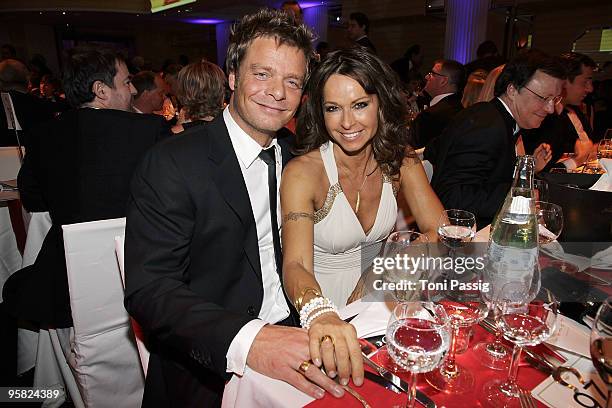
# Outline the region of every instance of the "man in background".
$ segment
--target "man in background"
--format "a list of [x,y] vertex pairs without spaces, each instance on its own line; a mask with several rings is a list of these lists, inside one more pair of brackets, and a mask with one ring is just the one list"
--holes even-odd
[[376,49],[374,45],[370,40],[368,36],[369,32],[369,25],[370,25],[368,17],[364,13],[358,12],[350,13],[347,30],[349,39],[357,45],[365,48],[374,54],[376,54]]
[[[511,184],[516,157],[515,146],[521,129],[530,129],[539,127],[546,116],[554,112],[556,104],[560,101],[562,86],[566,76],[564,68],[557,59],[537,51],[530,51],[517,56],[505,66],[496,83],[494,100],[476,104],[460,112],[439,138],[439,151],[431,183],[445,208],[463,209],[475,214],[479,230],[489,224],[503,202]],[[541,147],[536,154],[544,156],[542,160],[536,157],[536,161],[546,162],[546,156],[550,159],[549,151]]]
[[151,114],[155,111],[159,111],[162,109],[166,93],[168,87],[160,75],[150,71],[141,71],[132,77],[131,81],[137,93],[134,96],[133,108],[136,113],[140,113]]

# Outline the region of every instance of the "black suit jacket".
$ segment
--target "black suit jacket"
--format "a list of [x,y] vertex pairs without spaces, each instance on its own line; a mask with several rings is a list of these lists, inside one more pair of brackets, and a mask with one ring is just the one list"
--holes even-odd
[[370,37],[365,36],[356,41],[356,44],[367,49],[372,53],[375,54],[377,53],[376,49],[374,45],[369,38]]
[[437,138],[453,119],[463,108],[461,101],[462,95],[458,92],[445,97],[433,106],[421,112],[416,118],[414,122],[415,148],[419,148],[424,147]]
[[[579,137],[575,128],[568,115],[567,109],[565,109],[558,115],[555,113],[548,115],[544,120],[539,128],[531,129],[522,131],[525,150],[527,154],[532,154],[535,148],[542,143],[548,143],[551,147],[552,155],[551,159],[542,171],[548,171],[553,167],[565,167],[561,164],[556,164],[563,154],[574,152],[575,144]],[[586,116],[576,107],[572,107],[588,136],[592,139],[592,130]]]
[[445,208],[463,209],[475,213],[479,229],[489,224],[502,203],[512,183],[513,171],[516,159],[514,130],[515,121],[497,98],[492,101],[473,105],[459,114],[440,137],[440,149],[437,164],[434,168],[431,184]]
[[[126,288],[126,308],[142,327],[147,337],[151,353],[143,406],[211,407],[219,405],[225,381],[231,377],[226,371],[226,353],[234,337],[245,324],[258,316],[263,300],[262,278],[255,221],[246,185],[224,121],[221,115],[208,125],[190,130],[157,146],[149,152],[133,179],[128,209],[125,248]],[[280,140],[284,162],[290,158],[287,148]]]
[[144,153],[161,137],[163,130],[163,119],[155,115],[143,115],[115,110],[77,109],[63,113],[57,120],[40,125],[31,132],[32,139],[18,177],[18,182],[22,203],[28,211],[49,211],[53,223],[34,264],[12,275],[4,289],[13,313],[21,318],[58,327],[68,327],[72,325],[61,225],[125,216],[130,177]]
[[[64,103],[58,103],[42,99],[38,97],[25,93],[14,91],[9,91],[17,119],[23,131],[19,132],[20,144],[27,148],[29,144],[28,137],[28,131],[37,125],[48,121],[52,119],[58,114],[67,110],[67,105]],[[18,145],[14,130],[9,130],[4,110],[0,110],[0,146],[14,146]]]

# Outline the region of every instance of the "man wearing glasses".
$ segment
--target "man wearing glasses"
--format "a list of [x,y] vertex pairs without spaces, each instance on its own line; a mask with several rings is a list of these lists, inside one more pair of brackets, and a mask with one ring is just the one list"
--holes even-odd
[[[595,158],[594,145],[592,139],[592,131],[589,121],[580,108],[587,95],[593,92],[593,72],[597,65],[591,58],[583,54],[571,52],[561,55],[561,61],[565,66],[568,77],[563,86],[563,96],[555,114],[550,115],[544,120],[539,128],[525,132],[525,141],[530,141],[525,146],[528,153],[535,146],[541,143],[547,143],[551,146],[552,158],[544,170],[556,167],[572,169],[590,159]],[[563,153],[575,153],[574,157],[558,163]]]
[[[559,103],[563,82],[566,76],[564,68],[557,59],[537,51],[530,51],[519,55],[507,64],[498,79],[495,88],[495,99],[490,102],[476,104],[458,114],[440,137],[438,157],[431,184],[445,207],[467,210],[476,214],[478,229],[490,223],[495,213],[501,205],[511,184],[516,156],[515,145],[521,129],[530,129],[539,127],[545,117],[555,111],[555,106]],[[545,163],[551,155],[546,145],[535,152],[537,162]]]
[[414,132],[415,139],[414,148],[419,148],[424,147],[433,140],[438,137],[458,112],[463,109],[461,102],[462,97],[461,92],[465,78],[465,73],[464,66],[457,61],[449,60],[437,60],[431,70],[426,76],[426,84],[424,89],[432,98],[429,105],[429,108],[420,113],[415,120],[414,125]]

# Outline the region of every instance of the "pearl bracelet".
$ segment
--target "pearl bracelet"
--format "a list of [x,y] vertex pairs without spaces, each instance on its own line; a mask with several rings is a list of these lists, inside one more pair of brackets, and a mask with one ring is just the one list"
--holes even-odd
[[330,307],[319,309],[315,312],[309,316],[307,320],[303,326],[303,328],[308,329],[309,329],[313,321],[317,318],[324,314],[331,313],[335,313],[338,311],[337,310],[334,305],[334,307]]

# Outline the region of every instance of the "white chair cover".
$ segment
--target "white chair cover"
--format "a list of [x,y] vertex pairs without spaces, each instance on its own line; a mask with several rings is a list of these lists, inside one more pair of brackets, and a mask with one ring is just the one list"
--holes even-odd
[[115,219],[68,225],[63,226],[64,243],[74,331],[72,342],[71,356],[68,361],[75,375],[85,407],[137,407],[141,405],[144,388],[144,378],[128,315],[123,305],[123,290],[115,250],[114,237],[124,234],[125,218]]
[[0,202],[0,303],[2,300],[2,294],[1,292],[5,282],[11,274],[20,269],[22,261],[22,257],[18,250],[16,238],[12,226],[9,210],[5,203]]
[[[131,318],[132,328],[134,332],[141,363],[145,377],[147,373],[149,357],[150,354],[144,342],[144,336],[141,327],[135,320]],[[125,286],[124,257],[124,235],[115,237],[115,242],[116,246],[115,248],[123,285]]]

